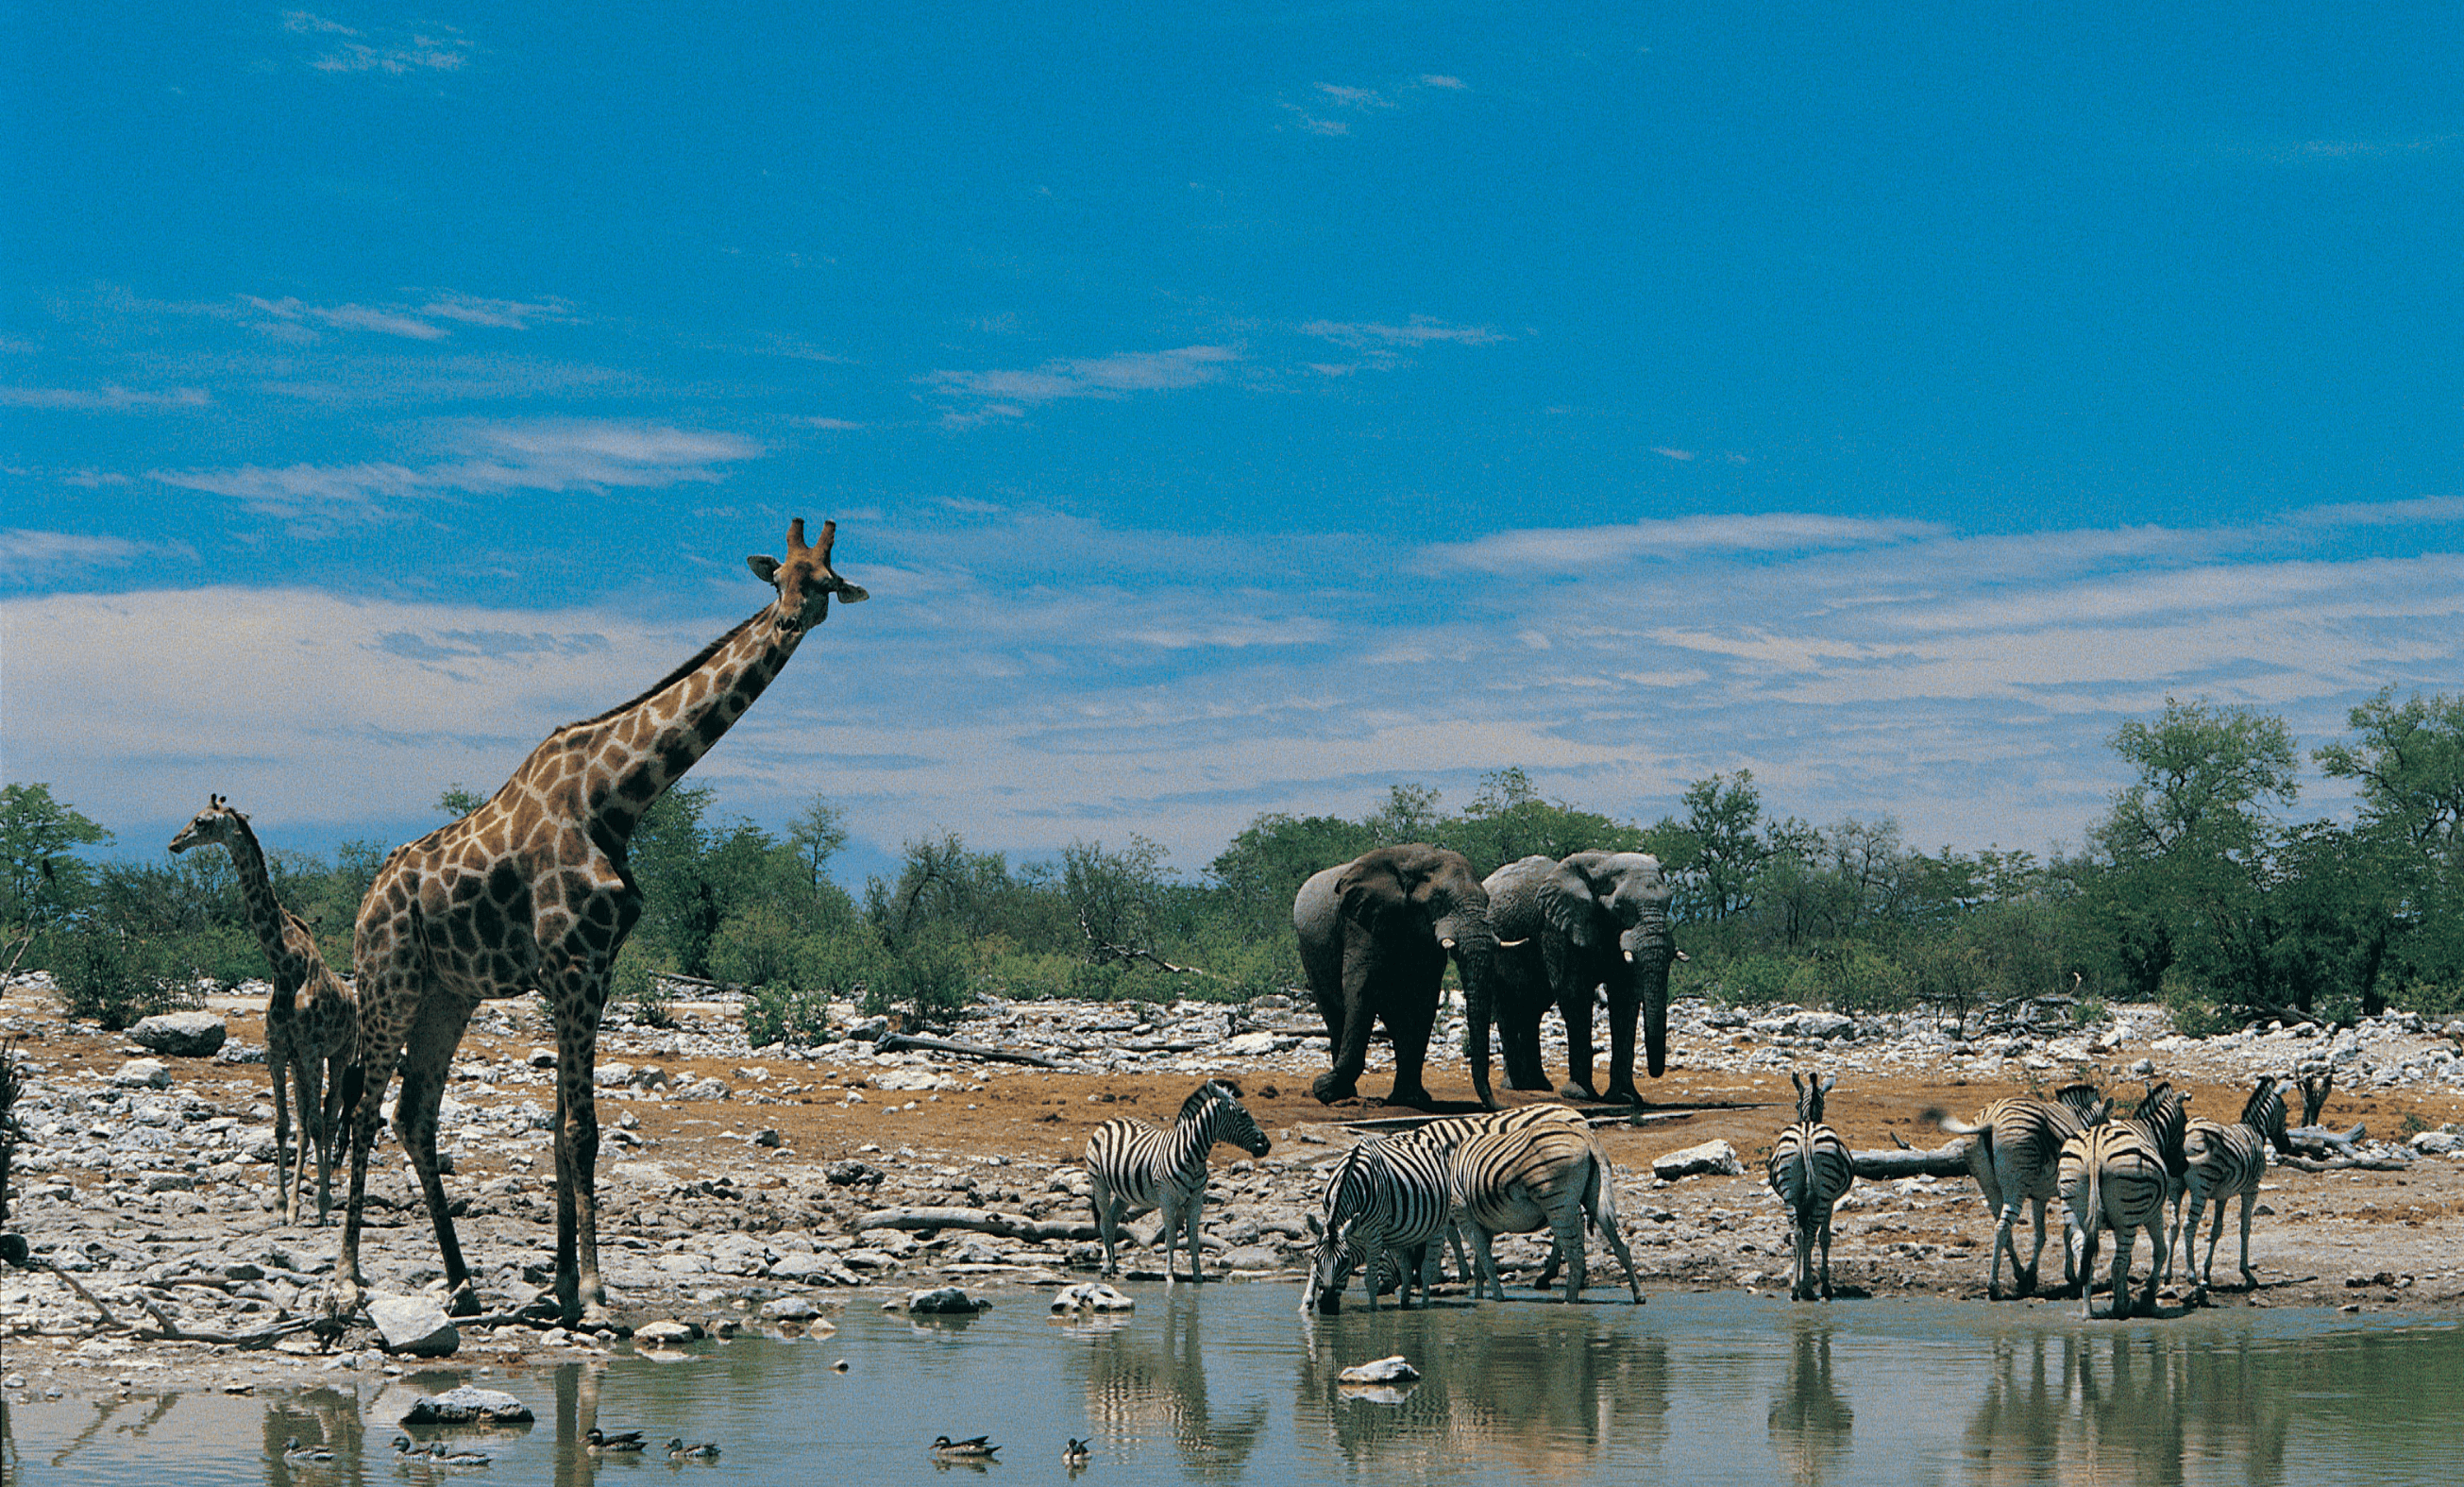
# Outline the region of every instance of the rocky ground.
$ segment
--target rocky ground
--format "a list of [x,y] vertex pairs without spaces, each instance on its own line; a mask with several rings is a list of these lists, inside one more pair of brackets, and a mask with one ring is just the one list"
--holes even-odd
[[[761,1326],[780,1314],[875,1301],[928,1285],[1047,1287],[1093,1277],[1098,1246],[1052,1226],[1089,1222],[1080,1155],[1090,1128],[1115,1114],[1167,1122],[1199,1077],[1231,1076],[1275,1145],[1261,1161],[1220,1147],[1204,1223],[1214,1273],[1296,1285],[1323,1166],[1359,1137],[1352,1123],[1406,1114],[1366,1102],[1322,1107],[1307,1092],[1327,1053],[1309,1006],[1270,997],[1246,1007],[986,1002],[947,1036],[1052,1061],[1048,1069],[920,1052],[884,1053],[855,1037],[812,1048],[747,1048],[734,1007],[680,1005],[673,1027],[610,1026],[600,1045],[602,1256],[612,1298],[628,1321]],[[2270,1170],[2253,1239],[2261,1290],[2216,1293],[2213,1304],[2453,1308],[2464,1299],[2462,1033],[2397,1017],[2328,1036],[2305,1027],[2185,1040],[2155,1008],[2123,1007],[2084,1029],[2066,1020],[1959,1040],[1924,1015],[1857,1020],[1790,1008],[1746,1010],[1685,1002],[1673,1010],[1670,1068],[1641,1123],[1603,1125],[1623,1229],[1650,1288],[1785,1285],[1788,1234],[1758,1161],[1792,1112],[1789,1072],[1837,1074],[1828,1118],[1858,1149],[1941,1145],[1943,1116],[1971,1117],[1992,1099],[2088,1076],[2112,1087],[2156,1073],[2193,1092],[2193,1113],[2231,1120],[2257,1073],[2333,1067],[2338,1084],[2321,1123],[2368,1127],[2361,1151],[2394,1169]],[[276,1219],[260,993],[211,1000],[230,1035],[212,1054],[180,1056],[66,1022],[39,974],[0,993],[0,1036],[18,1037],[28,1078],[8,1227],[93,1296],[92,1303],[46,1269],[0,1270],[0,1388],[11,1398],[138,1379],[237,1388],[341,1369],[400,1370],[363,1325],[329,1346],[297,1334],[273,1346],[140,1340],[128,1325],[240,1338],[313,1313],[330,1274],[337,1231]],[[520,1002],[483,1010],[461,1047],[443,1119],[463,1242],[489,1305],[511,1311],[543,1283],[553,1253],[552,1059],[538,1009]],[[1920,1177],[1859,1184],[1838,1210],[1833,1274],[1844,1292],[1982,1297],[1991,1232],[1972,1181]],[[416,1298],[441,1284],[435,1246],[406,1165],[389,1141],[380,1148],[363,1259],[375,1291]],[[514,1324],[462,1328],[458,1359],[480,1365],[634,1345],[627,1340]],[[1654,1159],[1712,1141],[1728,1143],[1744,1171],[1662,1179]],[[1432,1059],[1430,1087],[1469,1109],[1469,1078],[1459,1058]],[[923,1226],[910,1210],[975,1210],[1006,1233]],[[1543,1247],[1507,1239],[1500,1261],[1531,1273]],[[2235,1240],[2229,1221],[2216,1278],[2231,1276]],[[1615,1263],[1595,1246],[1594,1281],[1614,1283]],[[1143,1247],[1124,1255],[1133,1276],[1155,1265]],[[1386,1083],[1375,1052],[1366,1090]],[[2058,1221],[2046,1264],[2058,1276]]]

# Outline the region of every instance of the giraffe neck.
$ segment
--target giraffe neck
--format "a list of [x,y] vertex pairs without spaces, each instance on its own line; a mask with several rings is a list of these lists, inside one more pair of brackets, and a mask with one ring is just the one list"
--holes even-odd
[[297,984],[304,971],[297,965],[297,957],[285,941],[287,918],[272,885],[264,853],[249,823],[234,815],[235,835],[227,845],[240,882],[244,903],[252,928],[273,966],[278,983]]
[[[583,725],[593,737],[582,744],[589,751],[587,813],[594,827],[619,843],[627,841],[646,811],[718,741],[771,683],[792,655],[804,633],[781,633],[766,607],[638,699]],[[562,730],[532,757],[534,762],[565,743]]]

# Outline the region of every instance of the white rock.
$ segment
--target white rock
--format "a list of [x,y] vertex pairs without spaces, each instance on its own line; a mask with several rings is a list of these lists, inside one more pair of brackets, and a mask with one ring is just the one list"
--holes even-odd
[[1664,1181],[1694,1175],[1742,1175],[1744,1168],[1732,1146],[1724,1140],[1714,1140],[1697,1145],[1667,1153],[1653,1159],[1654,1174]]
[[1344,1368],[1338,1374],[1338,1381],[1345,1384],[1367,1385],[1393,1384],[1419,1380],[1421,1373],[1398,1354],[1368,1363]]
[[157,1059],[141,1058],[126,1061],[112,1076],[111,1081],[115,1086],[125,1088],[167,1088],[173,1080],[167,1068]]
[[222,1047],[229,1032],[223,1018],[207,1010],[187,1010],[158,1014],[142,1019],[127,1033],[131,1040],[145,1048],[173,1056],[210,1056]]
[[379,1334],[380,1343],[387,1352],[422,1357],[448,1357],[459,1348],[459,1333],[439,1302],[424,1296],[378,1296],[369,1298],[365,1308]]
[[1133,1310],[1135,1303],[1133,1298],[1102,1282],[1090,1282],[1067,1286],[1057,1292],[1049,1309],[1055,1313],[1083,1311],[1111,1312]]

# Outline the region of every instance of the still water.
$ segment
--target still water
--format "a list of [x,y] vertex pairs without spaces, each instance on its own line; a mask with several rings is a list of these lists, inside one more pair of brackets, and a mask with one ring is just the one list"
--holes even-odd
[[[0,1456],[10,1486],[156,1487],[192,1483],[319,1487],[380,1483],[626,1487],[944,1481],[980,1469],[932,1461],[929,1441],[988,1432],[1004,1447],[987,1476],[1025,1481],[1072,1480],[1059,1454],[1067,1436],[1093,1442],[1085,1486],[1135,1482],[1994,1483],[2453,1483],[2464,1438],[2464,1323],[2303,1311],[2217,1311],[2155,1322],[2080,1323],[2062,1307],[1884,1300],[1802,1305],[1735,1294],[1660,1294],[1640,1309],[1617,1301],[1472,1303],[1302,1319],[1293,1286],[1228,1283],[1168,1293],[1159,1284],[1133,1287],[1139,1309],[1112,1322],[1048,1321],[1043,1293],[1001,1290],[995,1309],[974,1320],[922,1324],[854,1302],[833,1338],[708,1343],[675,1362],[630,1357],[476,1376],[462,1369],[252,1398],[195,1392],[21,1404],[8,1411]],[[404,1469],[388,1447],[409,1399],[463,1381],[512,1389],[539,1415],[527,1431],[451,1432],[495,1457],[484,1471]],[[588,1456],[578,1444],[590,1427],[722,1443],[715,1465]],[[1359,1394],[1336,1384],[1343,1365],[1404,1353],[1426,1376],[1401,1393]],[[290,1435],[336,1448],[331,1466],[284,1463],[280,1449]]]

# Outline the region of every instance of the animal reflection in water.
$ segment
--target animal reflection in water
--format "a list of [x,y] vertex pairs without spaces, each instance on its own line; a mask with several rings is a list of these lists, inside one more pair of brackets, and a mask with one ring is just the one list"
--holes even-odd
[[[268,1406],[262,1428],[266,1456],[283,1460],[293,1480],[312,1476],[333,1476],[336,1463],[356,1459],[363,1446],[363,1429],[355,1398],[331,1388],[317,1388],[283,1398]],[[165,1410],[179,1396],[167,1393],[162,1397]]]
[[[1602,1458],[1613,1441],[1626,1451],[1641,1446],[1655,1452],[1665,1438],[1671,1365],[1664,1342],[1634,1336],[1583,1311],[1551,1307],[1547,1316],[1517,1315],[1514,1328],[1497,1326],[1488,1313],[1437,1311],[1441,1323],[1416,1337],[1399,1333],[1372,1343],[1357,1325],[1318,1323],[1309,1327],[1309,1346],[1298,1374],[1300,1430],[1306,1434],[1318,1418],[1346,1460],[1374,1469],[1380,1479],[1456,1472],[1466,1460],[1550,1476],[1577,1472]],[[1368,1356],[1397,1351],[1409,1355],[1424,1375],[1398,1399],[1372,1403],[1338,1385],[1340,1369]]]
[[1183,1289],[1151,1311],[1142,1301],[1138,1325],[1098,1326],[1069,1354],[1068,1372],[1081,1380],[1089,1439],[1115,1463],[1140,1440],[1168,1435],[1183,1464],[1218,1469],[1243,1466],[1266,1432],[1270,1403],[1263,1394],[1239,1401],[1237,1409],[1226,1409],[1209,1397],[1201,1338],[1203,1310],[1195,1294]]
[[1812,1487],[1837,1477],[1850,1452],[1854,1412],[1835,1388],[1831,1354],[1831,1325],[1800,1321],[1796,1326],[1786,1384],[1768,1410],[1770,1443],[1794,1481]]
[[2261,1367],[2262,1344],[2246,1340],[2199,1337],[2177,1339],[2082,1334],[1997,1339],[1987,1372],[1985,1395],[1963,1438],[1967,1481],[1981,1483],[2068,1481],[2182,1481],[2194,1462],[2204,1473],[2252,1481],[2283,1481],[2290,1412],[2279,1371]]

